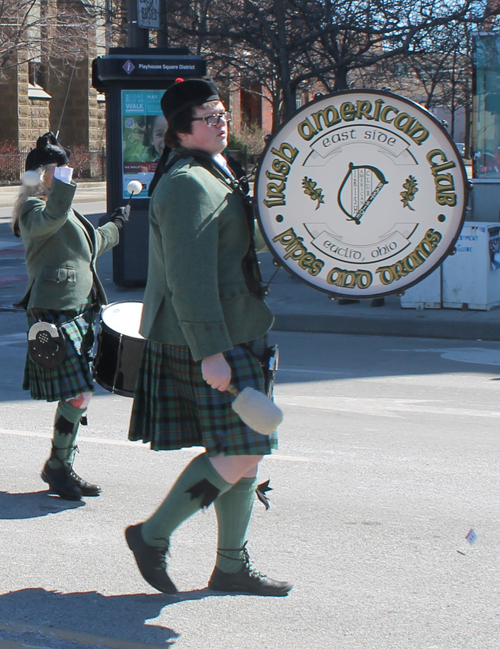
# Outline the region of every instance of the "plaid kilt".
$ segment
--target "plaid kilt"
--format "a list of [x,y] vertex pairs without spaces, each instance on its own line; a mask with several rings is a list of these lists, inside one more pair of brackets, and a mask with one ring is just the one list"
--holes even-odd
[[[259,434],[250,429],[231,408],[233,397],[228,393],[213,389],[203,380],[200,361],[195,362],[187,346],[168,345],[147,341],[138,375],[129,433],[129,440],[150,443],[153,450],[170,450],[193,446],[203,446],[211,457],[223,453],[227,455],[259,455],[270,454],[272,449],[277,448],[277,432],[269,436]],[[264,379],[260,364],[260,358],[267,345],[267,336],[246,344],[254,353],[238,345],[224,355],[232,370],[232,383],[239,391],[248,386],[264,392]]]
[[93,392],[94,388],[91,368],[90,352],[94,341],[95,325],[95,312],[91,307],[92,302],[90,296],[87,302],[72,310],[60,311],[47,310],[34,308],[27,313],[28,329],[34,324],[40,320],[60,326],[65,335],[67,353],[63,361],[59,366],[50,369],[41,367],[35,364],[27,354],[26,359],[23,384],[23,390],[29,390],[33,399],[50,401],[58,401],[72,398],[83,392]]

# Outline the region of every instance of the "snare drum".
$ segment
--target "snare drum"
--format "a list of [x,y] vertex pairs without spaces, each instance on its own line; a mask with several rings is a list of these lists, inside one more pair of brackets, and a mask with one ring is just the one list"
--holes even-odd
[[139,330],[143,307],[143,302],[115,302],[103,308],[101,313],[100,328],[97,339],[97,352],[94,363],[94,378],[99,385],[111,392],[124,396],[133,397],[134,393],[136,380],[145,344],[145,340]]

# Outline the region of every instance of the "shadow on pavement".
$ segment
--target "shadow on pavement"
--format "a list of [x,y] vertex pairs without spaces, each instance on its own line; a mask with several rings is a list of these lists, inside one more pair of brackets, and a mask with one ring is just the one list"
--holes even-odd
[[4,492],[0,491],[0,520],[12,520],[36,518],[65,511],[69,509],[75,509],[86,505],[84,501],[70,501],[62,499],[57,496],[53,495],[47,490],[37,492],[15,493]]
[[64,593],[50,591],[40,588],[35,588],[10,592],[0,596],[1,619],[14,621],[19,624],[28,624],[32,627],[51,627],[67,631],[111,637],[131,641],[168,646],[173,646],[180,635],[170,628],[152,624],[150,620],[157,618],[164,607],[189,600],[198,600],[213,596],[224,596],[224,593],[216,593],[207,589],[191,591],[174,595],[158,594],[137,594],[106,596],[94,591],[86,592]]
[[158,616],[165,605],[171,603],[172,596],[161,594],[143,594],[104,596],[94,591],[77,593],[60,593],[38,588],[11,592],[0,596],[0,607],[2,619],[28,624],[32,626],[52,627],[77,633],[97,635],[144,643],[172,646],[179,635],[171,629],[153,625],[147,621]]

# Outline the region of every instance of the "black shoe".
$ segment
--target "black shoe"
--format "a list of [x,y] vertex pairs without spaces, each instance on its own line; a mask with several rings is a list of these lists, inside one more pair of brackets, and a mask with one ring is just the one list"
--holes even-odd
[[101,489],[98,485],[90,483],[83,479],[74,471],[72,467],[68,467],[68,472],[71,477],[76,485],[80,488],[82,496],[93,497],[99,496],[101,493]]
[[[67,453],[67,449],[59,449],[52,444],[52,450],[49,460],[56,460],[62,467],[58,469],[51,469],[47,462],[41,475],[42,479],[50,485],[54,491],[62,497],[78,500],[83,496],[99,496],[102,490],[98,485],[90,483],[83,479],[74,471],[73,466],[74,456],[79,451],[78,446],[71,447],[69,457],[63,456],[62,460],[58,455],[58,451],[63,450]],[[59,472],[59,476],[55,480],[51,477]],[[60,493],[61,489],[67,495],[65,496]],[[61,483],[64,483],[64,488],[61,487]],[[78,492],[79,490],[79,496],[75,497]]]
[[165,556],[169,546],[163,548],[149,545],[144,541],[141,531],[142,524],[138,524],[126,528],[125,533],[127,544],[134,554],[137,565],[144,579],[154,588],[164,593],[170,594],[174,594],[178,592],[176,587],[169,577],[166,571],[166,561]]
[[226,573],[215,567],[207,587],[216,591],[248,593],[263,596],[286,596],[293,587],[290,582],[274,580],[256,570],[251,564],[248,552],[245,547],[242,550],[244,561],[242,568],[237,573]]
[[52,468],[47,461],[41,474],[41,476],[43,481],[49,484],[50,489],[64,499],[77,501],[81,499],[82,495],[82,491],[71,475],[67,466],[63,465],[59,468]]

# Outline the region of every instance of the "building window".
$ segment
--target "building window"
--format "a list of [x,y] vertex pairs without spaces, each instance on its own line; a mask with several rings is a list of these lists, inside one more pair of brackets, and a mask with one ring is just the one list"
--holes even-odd
[[241,93],[241,108],[242,120],[247,126],[254,125],[262,128],[262,91],[260,83],[254,83],[249,84],[249,89],[242,88]]
[[34,86],[44,87],[44,74],[43,65],[41,61],[29,61],[29,83]]

